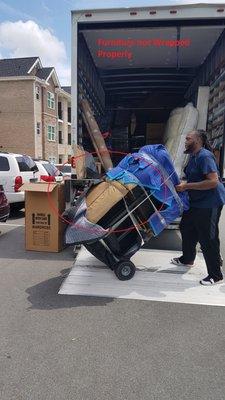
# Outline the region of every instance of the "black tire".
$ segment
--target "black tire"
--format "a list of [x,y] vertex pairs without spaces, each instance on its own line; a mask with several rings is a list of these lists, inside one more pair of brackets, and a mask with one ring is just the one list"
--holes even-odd
[[129,261],[122,261],[118,263],[114,270],[115,274],[119,280],[123,281],[128,280],[130,280],[134,275],[136,270],[135,266],[132,262],[128,260]]
[[25,203],[23,202],[19,202],[17,203],[11,203],[10,206],[10,211],[13,212],[18,212],[25,207]]

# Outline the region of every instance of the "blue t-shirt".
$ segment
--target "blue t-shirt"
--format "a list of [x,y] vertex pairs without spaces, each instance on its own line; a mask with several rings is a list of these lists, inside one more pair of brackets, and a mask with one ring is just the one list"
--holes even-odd
[[[188,182],[198,182],[202,181],[206,179],[206,175],[212,172],[217,172],[218,174],[218,169],[216,163],[214,155],[209,151],[203,148],[201,148],[199,152],[190,156],[188,163],[184,171]],[[213,208],[222,206],[225,202],[225,189],[222,182],[218,182],[217,186],[213,189],[203,190],[188,190],[189,197],[190,201],[190,207],[201,208]]]

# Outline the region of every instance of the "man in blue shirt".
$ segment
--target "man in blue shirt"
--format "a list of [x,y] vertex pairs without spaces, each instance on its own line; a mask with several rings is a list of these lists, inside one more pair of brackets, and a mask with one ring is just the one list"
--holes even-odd
[[182,249],[183,253],[181,257],[172,259],[172,263],[176,265],[184,265],[193,266],[196,254],[196,246],[198,242],[200,243],[208,271],[208,276],[199,282],[203,285],[210,285],[223,282],[223,275],[221,269],[221,263],[219,233],[218,225],[223,205],[225,204],[225,188],[220,180],[217,166],[213,153],[209,150],[210,146],[207,140],[207,136],[204,131],[199,130],[191,132],[187,135],[185,145],[186,151],[190,156],[188,163],[184,171],[188,181],[183,181],[175,187],[178,192],[188,191],[190,202],[190,209],[184,212],[181,221],[180,228],[182,239]]

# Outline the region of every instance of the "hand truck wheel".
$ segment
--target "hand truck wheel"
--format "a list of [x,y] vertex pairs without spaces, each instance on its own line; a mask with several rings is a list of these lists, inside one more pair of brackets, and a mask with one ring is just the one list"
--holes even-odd
[[136,270],[135,266],[131,261],[127,260],[128,261],[122,261],[117,264],[114,270],[115,274],[119,280],[123,281],[128,280],[130,280],[134,275]]

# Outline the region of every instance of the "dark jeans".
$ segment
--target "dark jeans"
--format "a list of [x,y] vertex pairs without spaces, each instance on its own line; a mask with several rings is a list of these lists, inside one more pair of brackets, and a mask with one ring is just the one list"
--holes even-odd
[[222,278],[222,274],[220,266],[221,261],[220,252],[219,230],[218,226],[221,213],[222,207],[217,208],[191,208],[183,213],[180,225],[180,229],[182,238],[182,248],[183,254],[180,260],[184,263],[188,263],[193,262],[196,256],[196,246],[199,241],[203,254],[206,264],[209,276],[218,279]]

